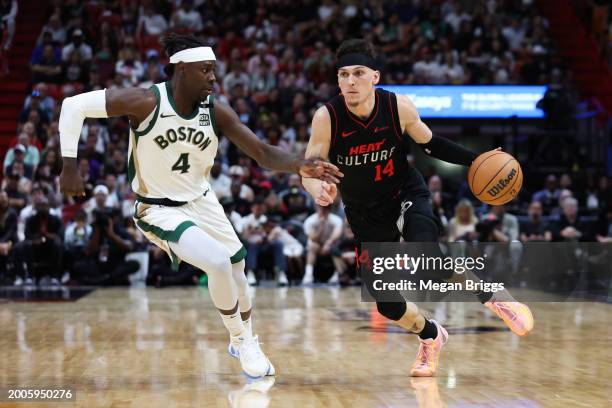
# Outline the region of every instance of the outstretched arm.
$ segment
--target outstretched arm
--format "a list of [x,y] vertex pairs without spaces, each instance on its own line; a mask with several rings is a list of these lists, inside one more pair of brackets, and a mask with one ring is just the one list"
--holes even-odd
[[[329,151],[331,136],[331,122],[328,110],[324,107],[320,107],[316,112],[312,120],[311,133],[305,155],[306,159],[322,159],[327,160]],[[325,206],[332,204],[336,196],[337,192],[336,185],[328,183],[324,181],[312,178],[302,177],[302,183],[307,192],[314,198],[316,203],[320,205]]]
[[425,123],[422,122],[415,106],[408,97],[401,95],[397,95],[398,108],[401,125],[403,131],[408,133],[413,140],[420,146],[427,155],[451,163],[469,166],[478,155],[478,154],[446,138],[434,135]]
[[339,171],[336,166],[321,160],[305,159],[292,155],[274,146],[265,143],[258,139],[256,135],[245,125],[241,123],[237,115],[232,108],[225,104],[217,102],[215,106],[215,118],[219,128],[228,138],[261,166],[273,170],[298,173],[304,177],[312,177],[324,180],[331,183],[339,183],[339,178],[343,176]]
[[59,123],[60,141],[63,160],[63,168],[60,177],[60,188],[63,193],[70,195],[84,195],[83,179],[78,174],[76,160],[80,136],[84,118],[105,118],[115,116],[128,116],[133,126],[138,126],[142,120],[146,118],[155,107],[157,102],[156,97],[153,91],[136,88],[114,90],[101,90],[84,93],[64,99],[61,110]]

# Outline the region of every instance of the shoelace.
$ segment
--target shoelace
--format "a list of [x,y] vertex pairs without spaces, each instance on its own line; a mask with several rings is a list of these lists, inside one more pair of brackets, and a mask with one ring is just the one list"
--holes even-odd
[[429,359],[429,345],[423,344],[422,342],[419,352],[419,356],[418,356],[421,365],[428,365],[426,364]]
[[245,354],[245,358],[249,361],[253,361],[255,359],[264,357],[264,354],[259,346],[260,344],[257,336],[255,336],[244,340],[242,347],[253,351]]
[[508,311],[511,316],[511,320],[516,320],[518,316],[517,315],[514,311],[503,303],[501,303],[495,302],[494,304],[496,308],[503,312],[504,311]]

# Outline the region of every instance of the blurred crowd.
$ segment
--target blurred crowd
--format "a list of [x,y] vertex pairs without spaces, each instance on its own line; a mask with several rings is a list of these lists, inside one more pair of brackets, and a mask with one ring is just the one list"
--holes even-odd
[[[206,282],[203,273],[185,265],[174,272],[165,253],[148,243],[132,222],[134,195],[127,183],[127,136],[130,127],[126,118],[86,119],[81,135],[78,169],[86,184],[86,198],[64,198],[58,191],[58,177],[61,170],[58,121],[62,99],[76,93],[106,88],[145,87],[167,80],[162,69],[168,58],[162,55],[158,39],[166,31],[195,34],[214,47],[218,60],[217,97],[230,104],[260,139],[298,155],[303,155],[309,138],[310,118],[316,107],[336,94],[334,50],[345,38],[365,37],[377,46],[384,69],[382,82],[389,84],[544,84],[562,71],[547,33],[547,23],[530,1],[405,1],[175,0],[111,0],[105,1],[51,0],[48,7],[48,17],[31,56],[31,89],[26,96],[14,139],[6,155],[0,199],[0,280],[18,285],[44,283],[124,284],[130,276],[145,276],[154,285]],[[211,173],[211,185],[248,250],[247,273],[251,285],[262,279],[275,279],[279,285],[316,281],[349,285],[360,282],[354,267],[354,240],[339,201],[330,208],[318,208],[302,187],[299,176],[274,173],[260,168],[224,138]],[[426,174],[436,215],[442,220],[444,240],[527,241],[612,240],[610,179],[596,175],[551,175],[544,181],[542,191],[527,191],[510,207],[486,207],[476,201],[465,186],[447,188],[438,174]]]

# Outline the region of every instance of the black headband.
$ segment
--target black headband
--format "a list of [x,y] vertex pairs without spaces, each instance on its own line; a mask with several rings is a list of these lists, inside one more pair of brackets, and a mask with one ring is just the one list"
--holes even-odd
[[343,68],[343,67],[356,65],[365,66],[374,70],[377,70],[375,60],[364,54],[358,53],[349,53],[342,56],[338,58],[337,65],[337,69]]

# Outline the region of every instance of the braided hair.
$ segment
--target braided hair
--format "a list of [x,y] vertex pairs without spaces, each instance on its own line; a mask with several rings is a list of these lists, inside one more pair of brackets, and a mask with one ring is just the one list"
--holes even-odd
[[[191,48],[201,47],[206,45],[203,41],[192,35],[183,35],[175,33],[167,33],[160,39],[160,43],[167,58],[169,58],[176,53],[183,50]],[[164,72],[168,77],[172,77],[174,69],[174,64],[167,64],[164,68]]]

